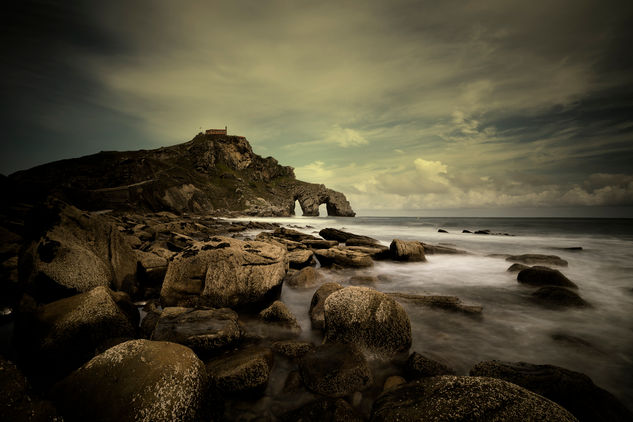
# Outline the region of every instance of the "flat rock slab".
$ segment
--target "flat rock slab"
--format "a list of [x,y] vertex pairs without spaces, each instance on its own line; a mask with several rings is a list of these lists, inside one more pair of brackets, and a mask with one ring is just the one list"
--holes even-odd
[[429,307],[439,309],[463,313],[469,315],[481,315],[483,308],[482,306],[474,305],[464,305],[459,298],[455,296],[431,295],[419,295],[403,293],[391,292],[386,294],[399,301],[415,303],[415,304]]
[[374,403],[370,420],[374,422],[444,420],[449,421],[522,421],[526,420],[541,421],[578,421],[575,417],[557,404],[518,386],[498,379],[481,377],[460,377],[447,375],[428,378],[398,386],[380,395]]
[[313,252],[323,267],[329,267],[335,264],[341,267],[352,268],[360,268],[373,266],[373,261],[369,254],[368,254],[343,247],[332,247],[334,248],[316,250]]
[[115,346],[98,355],[72,374],[56,385],[53,392],[58,408],[66,420],[89,421],[121,421],[125,420],[146,421],[197,421],[205,402],[206,378],[204,363],[188,348],[175,343],[140,340],[132,340]]
[[176,342],[191,348],[199,355],[205,355],[213,353],[236,344],[240,339],[241,335],[237,313],[227,308],[217,309],[198,309],[178,307],[168,307],[163,310],[159,317],[152,335],[152,340]]
[[568,266],[568,262],[558,256],[554,255],[530,254],[525,254],[521,255],[513,255],[506,257],[506,261],[525,264],[530,265],[547,265]]

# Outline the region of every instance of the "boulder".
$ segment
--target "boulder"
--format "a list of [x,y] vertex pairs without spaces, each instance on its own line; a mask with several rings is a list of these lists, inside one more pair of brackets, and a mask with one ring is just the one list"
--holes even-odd
[[576,293],[564,287],[556,286],[545,286],[532,293],[532,297],[537,303],[547,307],[554,308],[579,307],[588,307],[590,305]]
[[330,397],[341,397],[366,388],[372,384],[372,375],[365,358],[360,350],[353,345],[336,343],[332,344],[324,344],[305,354],[299,361],[299,367],[302,379],[307,388],[316,393]]
[[174,343],[143,340],[132,340],[113,347],[97,356],[59,383],[53,391],[59,409],[66,420],[89,421],[107,421],[126,420],[149,421],[198,421],[202,415],[206,399],[206,377],[204,364],[190,349]]
[[519,272],[525,269],[531,268],[530,267],[530,266],[523,264],[518,263],[514,263],[505,271],[510,272]]
[[287,286],[295,288],[308,288],[317,285],[322,277],[317,270],[313,267],[306,267],[288,276],[284,281]]
[[116,290],[123,290],[133,295],[136,289],[136,257],[133,250],[116,227],[101,216],[84,212],[76,208],[57,201],[50,201],[45,208],[38,211],[43,214],[32,229],[35,240],[26,246],[19,258],[19,271],[20,281],[26,292],[40,302],[47,303],[79,293],[86,292],[97,286],[111,287]]
[[369,246],[346,246],[346,249],[351,251],[360,252],[368,255],[374,260],[385,260],[391,258],[391,253],[389,247],[379,244]]
[[340,243],[336,241],[325,240],[321,239],[316,239],[318,240],[303,240],[302,244],[311,249],[328,249],[336,246]]
[[331,343],[341,342],[354,344],[371,353],[381,356],[390,356],[400,352],[408,350],[411,344],[411,328],[409,318],[402,306],[393,299],[385,294],[370,288],[352,286],[335,291],[326,298],[324,303],[325,331],[324,343]]
[[551,365],[538,365],[522,362],[483,361],[477,364],[470,371],[470,375],[498,378],[513,383],[553,401],[559,404],[577,417],[580,421],[633,421],[633,414],[617,399],[607,391],[595,385],[589,377],[581,373]]
[[417,379],[442,375],[456,375],[456,371],[440,362],[431,359],[416,352],[413,352],[408,359],[405,366],[405,375],[409,381]]
[[178,307],[166,307],[160,315],[152,335],[152,340],[163,341],[168,341],[181,344],[190,348],[200,356],[205,356],[233,346],[239,342],[241,335],[238,320],[238,315],[229,308],[215,309],[198,309]]
[[530,420],[571,422],[577,420],[570,413],[558,405],[540,396],[513,384],[498,379],[482,377],[461,377],[446,375],[423,379],[396,387],[381,394],[374,402],[370,421],[375,422],[400,420],[409,421],[443,420],[458,421],[517,421]]
[[534,266],[520,271],[517,276],[517,279],[519,283],[535,286],[556,286],[577,288],[577,285],[571,281],[559,271],[551,268],[539,266]]
[[252,347],[240,351],[216,358],[207,362],[206,367],[209,378],[210,386],[213,391],[222,395],[233,395],[237,394],[256,395],[263,393],[268,383],[269,377],[273,362],[273,355],[271,349],[265,348]]
[[53,379],[57,379],[75,369],[93,357],[97,348],[113,339],[129,339],[134,337],[136,331],[126,315],[117,305],[110,290],[105,287],[96,287],[90,291],[37,307],[33,303],[27,304],[28,297],[23,299],[20,317],[16,324],[15,333],[21,357],[27,362],[29,367],[38,375],[50,375]]
[[315,292],[311,300],[309,311],[312,327],[314,329],[323,330],[325,327],[324,304],[328,296],[334,292],[343,288],[343,286],[338,283],[332,282],[328,282],[321,285]]
[[278,341],[273,343],[272,347],[275,352],[280,354],[288,358],[293,359],[299,358],[315,348],[315,345],[311,342],[295,340],[286,340],[284,341]]
[[424,248],[420,242],[399,240],[400,239],[394,239],[390,245],[390,248],[392,259],[397,261],[420,262],[426,261]]
[[347,267],[356,268],[369,267],[373,266],[373,261],[369,255],[365,253],[352,250],[348,248],[338,247],[332,247],[334,248],[316,250],[313,252],[323,267],[329,267],[335,264],[341,267]]
[[314,253],[310,250],[301,249],[297,249],[288,253],[289,265],[290,268],[299,269],[312,265],[314,262]]
[[333,240],[342,243],[346,243],[351,240],[353,242],[347,246],[354,246],[352,245],[361,246],[373,245],[379,243],[377,240],[367,236],[359,235],[355,234],[332,228],[325,228],[320,231],[319,234],[322,237],[327,240]]
[[362,422],[363,420],[350,405],[343,399],[322,398],[304,405],[299,408],[283,414],[278,418],[283,422],[295,422],[299,421],[306,422],[336,422],[340,421],[353,422]]
[[168,260],[162,256],[155,253],[140,251],[142,250],[134,250],[137,258],[137,271],[139,284],[139,288],[142,290],[141,295],[143,297],[147,297],[150,292],[155,292],[159,293],[168,267]]
[[308,234],[295,230],[288,228],[280,227],[276,229],[272,233],[274,237],[281,238],[297,242],[321,240],[315,236]]
[[202,306],[239,308],[253,306],[258,306],[279,295],[282,282],[288,268],[287,251],[282,247],[274,244],[255,241],[247,242],[227,237],[215,237],[179,254],[169,265],[161,291],[161,301],[164,306]]
[[275,324],[298,332],[302,330],[297,321],[296,318],[283,302],[278,299],[269,306],[258,314],[259,319],[266,322]]
[[508,256],[505,260],[511,262],[527,264],[528,265],[547,265],[568,266],[568,262],[558,256],[553,255],[531,254],[524,254],[522,255],[516,255]]

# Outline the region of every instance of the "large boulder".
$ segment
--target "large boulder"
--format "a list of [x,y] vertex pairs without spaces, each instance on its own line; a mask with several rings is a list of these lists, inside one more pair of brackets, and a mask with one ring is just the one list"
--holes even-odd
[[215,309],[198,309],[178,307],[167,307],[161,313],[152,335],[152,340],[168,341],[182,344],[192,349],[200,356],[207,355],[235,345],[240,340],[241,334],[238,322],[238,315],[229,308]]
[[283,279],[288,269],[287,251],[279,245],[255,241],[244,241],[223,237],[216,237],[207,242],[200,243],[176,256],[169,266],[161,292],[161,301],[164,306],[187,306],[240,307],[257,306],[279,295]]
[[333,247],[328,249],[322,249],[314,250],[314,253],[322,266],[327,267],[335,265],[342,267],[359,268],[373,266],[373,261],[369,254],[353,250],[349,248],[341,247]]
[[477,364],[470,371],[470,375],[498,378],[513,383],[553,401],[564,407],[582,421],[633,421],[633,414],[609,392],[595,385],[589,377],[581,373],[551,365],[538,365],[522,362],[483,361]]
[[302,330],[295,317],[285,304],[281,300],[277,300],[270,305],[270,306],[263,310],[258,315],[259,319],[268,323],[271,323],[298,333]]
[[206,374],[203,362],[188,348],[174,343],[143,340],[132,340],[113,347],[98,355],[58,384],[53,391],[59,410],[67,420],[86,421],[122,421],[126,420],[147,421],[196,421],[202,416],[206,398]]
[[303,249],[297,249],[288,253],[289,263],[290,268],[299,269],[310,266],[314,263],[314,255],[311,250]]
[[577,421],[570,413],[555,403],[516,385],[498,379],[481,377],[460,377],[447,375],[428,378],[398,386],[381,394],[374,403],[371,416],[371,422],[403,420],[408,421],[444,420],[457,421]]
[[402,306],[389,296],[370,288],[364,287],[350,286],[334,292],[328,296],[324,303],[325,329],[325,335],[324,342],[335,342],[352,343],[373,354],[388,356],[408,350],[411,344],[411,328],[409,318]]
[[328,296],[334,292],[343,288],[343,286],[338,283],[332,282],[328,282],[321,285],[315,292],[312,297],[309,312],[311,323],[313,329],[323,330],[325,328],[325,324],[324,303]]
[[38,376],[47,374],[55,378],[65,375],[93,357],[96,349],[113,340],[134,338],[136,331],[125,312],[116,304],[113,292],[105,287],[96,287],[90,291],[41,306],[27,303],[28,297],[23,299],[21,311],[15,330],[21,356]]
[[528,265],[547,265],[568,266],[568,262],[558,256],[554,255],[532,254],[524,254],[522,255],[514,255],[506,257],[506,261],[517,263],[520,263]]
[[267,386],[273,362],[273,355],[271,349],[253,347],[223,356],[215,358],[206,364],[211,389],[216,393],[223,395],[246,394],[259,394],[263,392]]
[[87,291],[98,286],[111,287],[116,290],[124,290],[133,295],[136,289],[136,271],[137,259],[131,247],[115,226],[99,215],[88,213],[57,201],[50,201],[47,206],[39,211],[43,216],[34,217],[37,221],[32,228],[34,240],[25,248],[19,259],[19,271],[20,281],[27,293],[40,302],[46,303]]
[[420,242],[412,241],[406,241],[398,239],[394,239],[390,245],[390,249],[393,260],[399,261],[418,262],[422,262],[426,261],[424,250],[424,248]]
[[360,350],[353,345],[336,343],[322,345],[307,353],[300,359],[299,366],[302,379],[307,388],[316,393],[330,397],[340,397],[363,390],[371,385],[373,381],[372,375],[365,358]]
[[556,286],[577,288],[577,285],[570,280],[559,271],[551,268],[540,266],[529,267],[518,272],[517,279],[519,283],[535,286]]

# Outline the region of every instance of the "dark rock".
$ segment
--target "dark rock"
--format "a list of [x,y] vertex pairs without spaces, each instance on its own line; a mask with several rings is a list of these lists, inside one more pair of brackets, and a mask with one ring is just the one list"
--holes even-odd
[[325,327],[324,304],[328,296],[334,292],[343,288],[339,283],[331,282],[327,282],[320,286],[315,292],[312,298],[309,311],[312,327],[314,329],[323,330]]
[[491,231],[487,229],[482,229],[484,230],[476,230],[474,233],[474,234],[487,235],[491,234]]
[[302,244],[309,248],[314,249],[328,249],[336,246],[340,243],[339,242],[331,240],[324,240],[321,239],[317,240],[307,240],[302,242]]
[[395,239],[391,242],[390,248],[392,259],[399,261],[407,261],[411,262],[420,261],[426,261],[424,250],[424,248],[420,242],[412,241],[406,241]]
[[295,316],[291,312],[284,303],[279,300],[274,302],[267,308],[261,311],[258,316],[263,321],[276,324],[297,332],[301,331],[301,328],[298,323]]
[[399,301],[405,301],[414,303],[418,305],[426,306],[434,308],[463,313],[469,315],[480,315],[483,310],[483,306],[473,305],[464,305],[459,298],[454,296],[426,295],[420,295],[401,293],[385,293],[388,295]]
[[577,421],[572,415],[560,406],[544,398],[518,386],[498,379],[481,377],[460,377],[447,375],[423,379],[396,387],[380,395],[373,404],[371,422],[403,420],[408,421],[444,420],[457,421],[521,421],[525,420],[556,421]]
[[279,227],[272,233],[274,237],[281,238],[298,242],[310,241],[321,240],[314,236],[295,230],[283,227]]
[[289,267],[295,269],[301,269],[313,265],[315,261],[313,252],[309,250],[304,250],[298,249],[288,253]]
[[97,286],[111,287],[116,290],[123,290],[133,295],[136,289],[136,257],[133,250],[114,225],[98,215],[90,214],[58,201],[50,201],[43,212],[49,213],[49,220],[40,222],[41,226],[33,228],[35,241],[26,246],[19,260],[19,275],[26,292],[40,302],[47,303],[79,293],[86,292]]
[[160,315],[152,335],[152,340],[161,341],[167,341],[181,344],[190,348],[200,356],[206,356],[237,344],[241,336],[238,320],[238,315],[233,311],[227,308],[217,309],[199,309],[176,307],[166,307]]
[[391,376],[386,379],[384,384],[383,387],[383,392],[390,390],[398,386],[406,383],[405,379],[399,376]]
[[355,276],[351,276],[348,280],[348,283],[352,285],[374,285],[379,281],[378,277],[369,275],[353,275]]
[[428,358],[416,352],[413,352],[408,359],[405,366],[405,375],[409,381],[427,377],[431,377],[441,375],[456,375],[456,371],[453,369],[437,361]]
[[322,345],[307,353],[300,359],[299,366],[303,382],[313,392],[330,397],[341,397],[354,392],[362,390],[370,386],[372,382],[372,374],[362,353],[355,346],[335,343]]
[[553,255],[529,254],[525,254],[521,255],[512,255],[507,257],[506,261],[521,263],[529,265],[547,265],[568,266],[568,262],[560,257]]
[[438,233],[447,233],[449,232],[443,229],[438,229]]
[[288,373],[282,391],[284,393],[292,393],[303,390],[303,384],[299,370],[293,370]]
[[538,365],[522,362],[484,361],[474,366],[470,371],[471,375],[499,378],[520,386],[555,402],[562,406],[573,414],[581,421],[633,421],[633,415],[626,407],[607,391],[595,385],[590,378],[581,373],[551,365]]
[[529,266],[522,264],[518,263],[514,263],[505,271],[510,272],[519,272],[525,269],[531,268]]
[[187,306],[238,307],[255,306],[269,300],[271,296],[279,294],[282,282],[288,268],[287,251],[283,248],[273,244],[255,241],[246,242],[230,238],[216,237],[194,249],[186,251],[179,255],[170,263],[161,292],[161,301],[164,306]]
[[207,372],[212,390],[224,395],[232,395],[236,394],[251,395],[257,395],[263,393],[268,382],[271,368],[273,363],[273,355],[271,350],[267,348],[257,348],[253,347],[213,359],[207,363]]
[[400,352],[408,350],[411,344],[411,328],[409,318],[401,305],[385,294],[369,288],[351,286],[331,293],[324,302],[325,327],[324,343],[352,343],[373,354],[384,356],[390,356]]
[[309,403],[297,409],[281,415],[279,419],[283,422],[336,422],[340,421],[359,422],[364,421],[349,404],[344,399],[331,399],[323,398]]
[[28,298],[24,298],[19,319],[16,323],[15,332],[21,358],[25,360],[30,370],[40,376],[49,376],[57,380],[93,357],[97,348],[103,343],[115,338],[134,338],[135,329],[124,312],[117,305],[110,290],[104,287],[97,287],[87,292],[63,299],[38,307],[31,303],[27,303]]
[[538,266],[534,266],[520,271],[517,276],[517,279],[519,283],[535,286],[556,286],[577,288],[577,285],[571,281],[559,271],[551,268]]
[[315,250],[314,253],[322,266],[329,267],[333,265],[337,265],[341,267],[361,268],[373,266],[373,261],[368,254],[352,250],[348,248],[335,247],[335,248]]
[[202,416],[206,398],[206,378],[204,365],[192,351],[184,346],[172,343],[143,340],[133,340],[118,345],[97,356],[58,384],[53,391],[59,409],[66,420],[88,421],[142,420],[151,421],[197,421]]
[[313,267],[306,267],[285,278],[284,282],[287,286],[297,288],[305,288],[312,287],[318,284],[322,277],[317,270]]
[[159,289],[162,285],[168,266],[168,260],[154,253],[135,250],[135,252],[137,259],[137,274],[140,288],[143,292],[140,294],[145,297],[145,289]]
[[288,358],[293,359],[299,358],[315,348],[315,346],[312,342],[293,340],[288,340],[284,341],[279,341],[275,342],[272,346],[274,351]]
[[590,305],[576,293],[564,287],[556,286],[545,286],[532,293],[532,296],[536,302],[542,305],[555,308],[564,307],[586,307]]
[[133,303],[130,297],[127,293],[120,291],[109,291],[110,295],[115,302],[119,309],[124,313],[131,324],[135,329],[140,326],[140,313],[137,306]]
[[455,248],[441,245],[433,245],[425,243],[421,243],[424,249],[424,253],[429,255],[436,254],[469,254],[469,252]]
[[162,312],[156,305],[153,301],[144,306],[143,310],[146,314],[142,320],[140,326],[140,331],[142,338],[150,339],[154,331],[159,319]]
[[466,233],[471,234],[473,233],[469,230],[465,229],[461,231],[463,232],[461,233]]
[[319,234],[322,237],[327,240],[334,240],[341,243],[346,243],[351,240],[354,240],[356,246],[362,246],[378,244],[379,243],[377,240],[367,236],[358,235],[340,230],[332,228],[325,228],[320,231]]

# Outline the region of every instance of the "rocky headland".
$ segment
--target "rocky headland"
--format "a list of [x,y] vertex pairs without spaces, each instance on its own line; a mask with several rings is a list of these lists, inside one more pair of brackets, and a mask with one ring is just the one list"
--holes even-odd
[[[12,341],[0,363],[0,384],[5,400],[0,406],[0,420],[139,421],[370,421],[415,420],[494,421],[500,420],[625,421],[633,418],[627,407],[584,375],[557,366],[487,360],[475,365],[468,375],[437,359],[433,350],[411,350],[413,322],[406,311],[410,307],[462,314],[474,324],[486,314],[478,304],[465,304],[457,297],[378,290],[372,286],[390,277],[368,272],[379,260],[404,265],[426,265],[427,255],[469,253],[449,246],[395,238],[388,247],[377,240],[332,227],[313,233],[264,222],[228,221],[221,216],[250,215],[292,215],[296,199],[306,215],[318,215],[318,205],[326,203],[329,215],[355,215],[343,194],[295,179],[292,168],[254,154],[245,138],[201,134],[185,144],[150,151],[110,152],[44,165],[3,179],[1,282],[4,327],[12,327]],[[533,289],[530,301],[554,311],[592,306],[581,297],[582,288],[552,267],[568,265],[556,255],[505,256],[517,278],[517,288]],[[280,299],[283,288],[309,297],[302,316],[295,313]],[[297,321],[308,316],[310,328]]]

